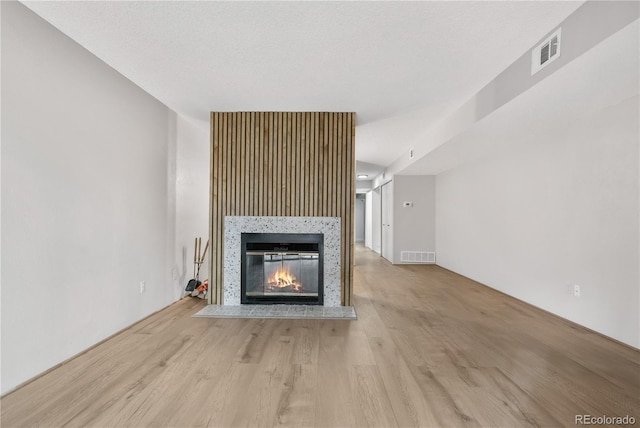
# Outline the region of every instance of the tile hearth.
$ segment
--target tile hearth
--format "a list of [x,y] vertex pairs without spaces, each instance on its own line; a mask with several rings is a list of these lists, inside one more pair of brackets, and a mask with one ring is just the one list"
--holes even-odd
[[232,318],[261,318],[284,319],[333,319],[356,320],[357,316],[354,307],[348,306],[334,307],[330,307],[315,305],[238,305],[234,306],[214,305],[208,305],[192,316],[193,317]]

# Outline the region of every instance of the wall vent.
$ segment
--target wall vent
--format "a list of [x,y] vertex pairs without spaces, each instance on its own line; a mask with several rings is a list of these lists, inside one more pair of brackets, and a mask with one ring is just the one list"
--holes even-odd
[[531,74],[533,75],[554,61],[560,56],[561,36],[561,28],[559,28],[547,38],[532,51],[532,57]]
[[401,251],[401,262],[408,263],[435,263],[436,259],[435,258],[435,252],[427,252],[405,251]]

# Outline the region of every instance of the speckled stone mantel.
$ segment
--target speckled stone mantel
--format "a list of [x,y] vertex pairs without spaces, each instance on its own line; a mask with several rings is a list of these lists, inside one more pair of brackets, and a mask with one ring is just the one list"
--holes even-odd
[[341,306],[340,258],[341,250],[340,235],[340,217],[289,217],[267,216],[226,216],[224,222],[223,305],[241,305],[241,233],[315,233],[324,235],[324,307],[336,307]]

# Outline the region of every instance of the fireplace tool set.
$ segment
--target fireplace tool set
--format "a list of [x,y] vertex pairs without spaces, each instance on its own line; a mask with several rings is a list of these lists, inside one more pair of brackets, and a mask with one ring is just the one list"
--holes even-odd
[[[209,241],[207,241],[203,252],[201,252],[201,237],[195,238],[194,251],[194,278],[189,281],[185,289],[185,291],[192,293],[192,295],[197,296],[200,294],[206,294],[206,289],[207,287],[203,287],[203,284],[199,280],[199,276],[200,268],[204,261],[209,245]],[[205,285],[207,282],[205,280]],[[202,291],[204,293],[199,293]],[[197,294],[193,294],[197,292]]]

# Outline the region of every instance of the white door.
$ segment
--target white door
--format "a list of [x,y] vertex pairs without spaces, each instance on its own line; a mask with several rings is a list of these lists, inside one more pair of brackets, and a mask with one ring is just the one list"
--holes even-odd
[[393,263],[393,182],[388,182],[381,187],[381,217],[382,229],[381,233],[382,239],[382,256]]
[[356,205],[355,210],[355,243],[364,243],[365,239],[365,194],[357,194],[355,201]]
[[373,206],[373,202],[372,197],[373,191],[369,191],[366,195],[365,204],[365,246],[373,250],[373,211],[372,213]]
[[379,254],[381,254],[381,234],[382,230],[381,215],[381,191],[379,187],[372,191],[372,249]]

